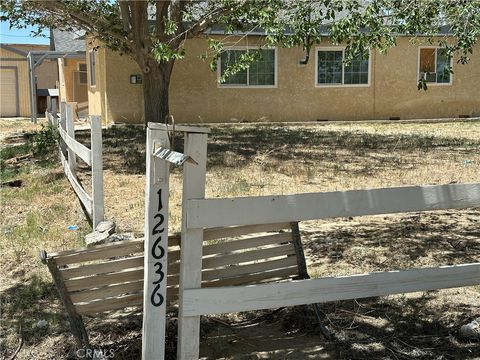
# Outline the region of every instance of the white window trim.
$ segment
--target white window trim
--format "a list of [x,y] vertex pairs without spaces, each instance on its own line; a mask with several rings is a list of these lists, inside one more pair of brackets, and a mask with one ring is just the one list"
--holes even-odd
[[[421,49],[444,49],[444,47],[440,46],[419,46],[418,49],[417,69],[416,76],[416,83],[418,83],[420,76],[420,55]],[[433,86],[449,86],[453,85],[453,73],[450,73],[450,79],[449,83],[428,82],[426,83],[428,87]],[[437,70],[437,51],[435,51],[435,70]],[[450,67],[454,68],[453,67],[453,59],[451,56],[450,61]]]
[[94,58],[95,57],[95,53],[93,49],[90,49],[89,51],[89,55],[88,62],[89,62],[88,66],[89,72],[87,72],[88,79],[88,84],[90,88],[96,88],[97,76],[97,68],[96,70],[97,64],[97,59],[93,59],[95,60],[95,83],[94,85],[90,84],[92,83],[92,64],[90,54],[94,53],[93,54]]
[[372,65],[371,56],[371,50],[368,51],[369,56],[368,61],[368,80],[367,84],[343,84],[344,80],[344,70],[345,64],[342,62],[342,84],[318,84],[318,51],[342,51],[342,60],[345,58],[345,46],[321,46],[315,48],[315,71],[314,86],[317,88],[338,88],[361,87],[371,87],[371,69]]
[[84,83],[79,82],[80,85],[88,85],[88,66],[86,62],[85,63],[81,62],[78,62],[77,65],[77,70],[79,73],[84,71],[81,71],[80,69],[80,65],[83,64],[86,66],[86,70],[85,71],[87,78],[86,82]]
[[[217,61],[217,88],[230,88],[243,89],[243,88],[247,89],[258,88],[263,89],[274,88],[278,88],[278,54],[277,47],[271,47],[249,46],[232,46],[223,50],[242,50],[257,49],[274,50],[274,59],[275,57],[274,66],[274,85],[237,85],[220,83],[221,71],[221,57]],[[248,80],[248,71],[247,73],[247,82]]]

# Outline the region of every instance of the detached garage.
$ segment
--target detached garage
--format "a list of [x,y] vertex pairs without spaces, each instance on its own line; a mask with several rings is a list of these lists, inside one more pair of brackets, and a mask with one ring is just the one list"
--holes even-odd
[[10,117],[19,116],[20,112],[19,110],[18,87],[18,71],[16,67],[8,67],[0,66],[0,117]]
[[[30,51],[49,51],[49,45],[19,44],[0,44],[0,117],[14,117],[18,116],[25,117],[31,117],[31,111],[30,88],[29,82],[27,56]],[[56,61],[46,61],[38,67],[35,75],[36,87],[39,89],[55,89],[58,81],[58,69]],[[42,108],[37,106],[41,112]]]

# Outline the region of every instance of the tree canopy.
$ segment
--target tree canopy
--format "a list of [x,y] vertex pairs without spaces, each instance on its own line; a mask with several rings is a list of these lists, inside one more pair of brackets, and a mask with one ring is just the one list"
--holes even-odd
[[[306,53],[307,62],[311,46],[328,37],[333,44],[346,44],[346,61],[370,48],[375,48],[382,52],[395,45],[397,36],[409,36],[415,39],[420,35],[430,43],[445,47],[448,55],[457,54],[459,63],[467,63],[480,34],[480,0],[205,0],[201,1],[181,0],[142,1],[124,0],[100,0],[94,1],[72,0],[40,1],[2,0],[1,5],[1,20],[9,22],[12,27],[23,27],[27,25],[36,25],[40,28],[83,29],[94,39],[98,39],[106,47],[129,55],[137,62],[145,77],[144,90],[146,121],[161,121],[168,113],[168,87],[174,62],[186,56],[184,45],[186,40],[204,33],[213,26],[221,26],[225,34],[223,38],[211,37],[208,51],[205,55],[213,70],[229,36],[239,31],[245,36],[254,31],[265,33],[265,46],[273,45],[289,47],[302,46]],[[253,53],[244,56],[226,72],[226,76],[247,67],[252,60]],[[164,110],[156,113],[152,111],[150,102],[159,102]]]

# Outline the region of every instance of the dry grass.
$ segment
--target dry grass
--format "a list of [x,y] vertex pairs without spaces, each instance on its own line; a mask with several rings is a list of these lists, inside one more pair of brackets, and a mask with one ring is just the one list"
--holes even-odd
[[[316,126],[243,126],[213,129],[209,142],[207,197],[225,197],[371,188],[415,184],[438,184],[454,182],[478,182],[480,170],[480,121],[425,124],[407,123],[323,123]],[[204,330],[202,353],[208,358],[250,359],[255,358],[301,359],[306,358],[368,358],[411,359],[450,358],[473,359],[480,351],[480,343],[458,338],[458,326],[480,315],[480,286],[416,294],[334,303],[322,306],[325,321],[336,335],[336,341],[319,340],[312,309],[287,308],[277,316],[268,316],[269,312],[242,314],[223,318],[228,328],[207,317],[202,324]],[[52,159],[48,161],[33,161],[17,169],[4,169],[5,179],[20,178],[25,182],[22,188],[2,189],[2,221],[0,239],[2,282],[0,289],[2,299],[1,352],[10,354],[17,344],[20,322],[25,342],[18,359],[68,358],[72,350],[67,328],[48,274],[36,258],[39,247],[54,250],[78,246],[89,227],[74,195],[58,164]],[[301,223],[311,276],[323,276],[477,261],[480,256],[480,212],[475,210],[370,217]],[[119,231],[135,232],[139,237],[143,231],[144,211],[145,137],[140,127],[118,127],[104,131],[106,217],[116,220]],[[116,348],[117,358],[134,359],[138,357],[140,320],[137,316],[120,320],[87,320],[94,346]],[[180,228],[182,179],[180,169],[173,169],[171,180],[170,224],[173,231]],[[33,329],[33,323],[46,318],[51,325],[43,331]],[[3,133],[19,129],[0,120]],[[84,167],[79,176],[88,187],[89,174]],[[79,224],[80,230],[72,232],[65,229],[70,224]],[[88,144],[88,134],[79,134],[80,140]]]

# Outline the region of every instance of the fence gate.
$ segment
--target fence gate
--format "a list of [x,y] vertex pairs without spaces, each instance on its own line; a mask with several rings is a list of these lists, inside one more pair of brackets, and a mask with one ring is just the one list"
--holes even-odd
[[[196,179],[195,173],[200,174],[200,183],[204,184],[206,158],[206,134],[208,129],[184,126],[173,127],[155,123],[149,123],[147,130],[146,160],[145,229],[144,284],[142,344],[142,359],[146,360],[155,359],[164,359],[165,351],[167,265],[168,247],[169,168],[171,163],[180,166],[187,163],[185,171],[190,173],[189,179]],[[186,155],[170,150],[169,130],[184,131],[185,141],[184,147]],[[184,185],[184,194],[189,191],[189,187]],[[197,260],[201,262],[201,257]]]

